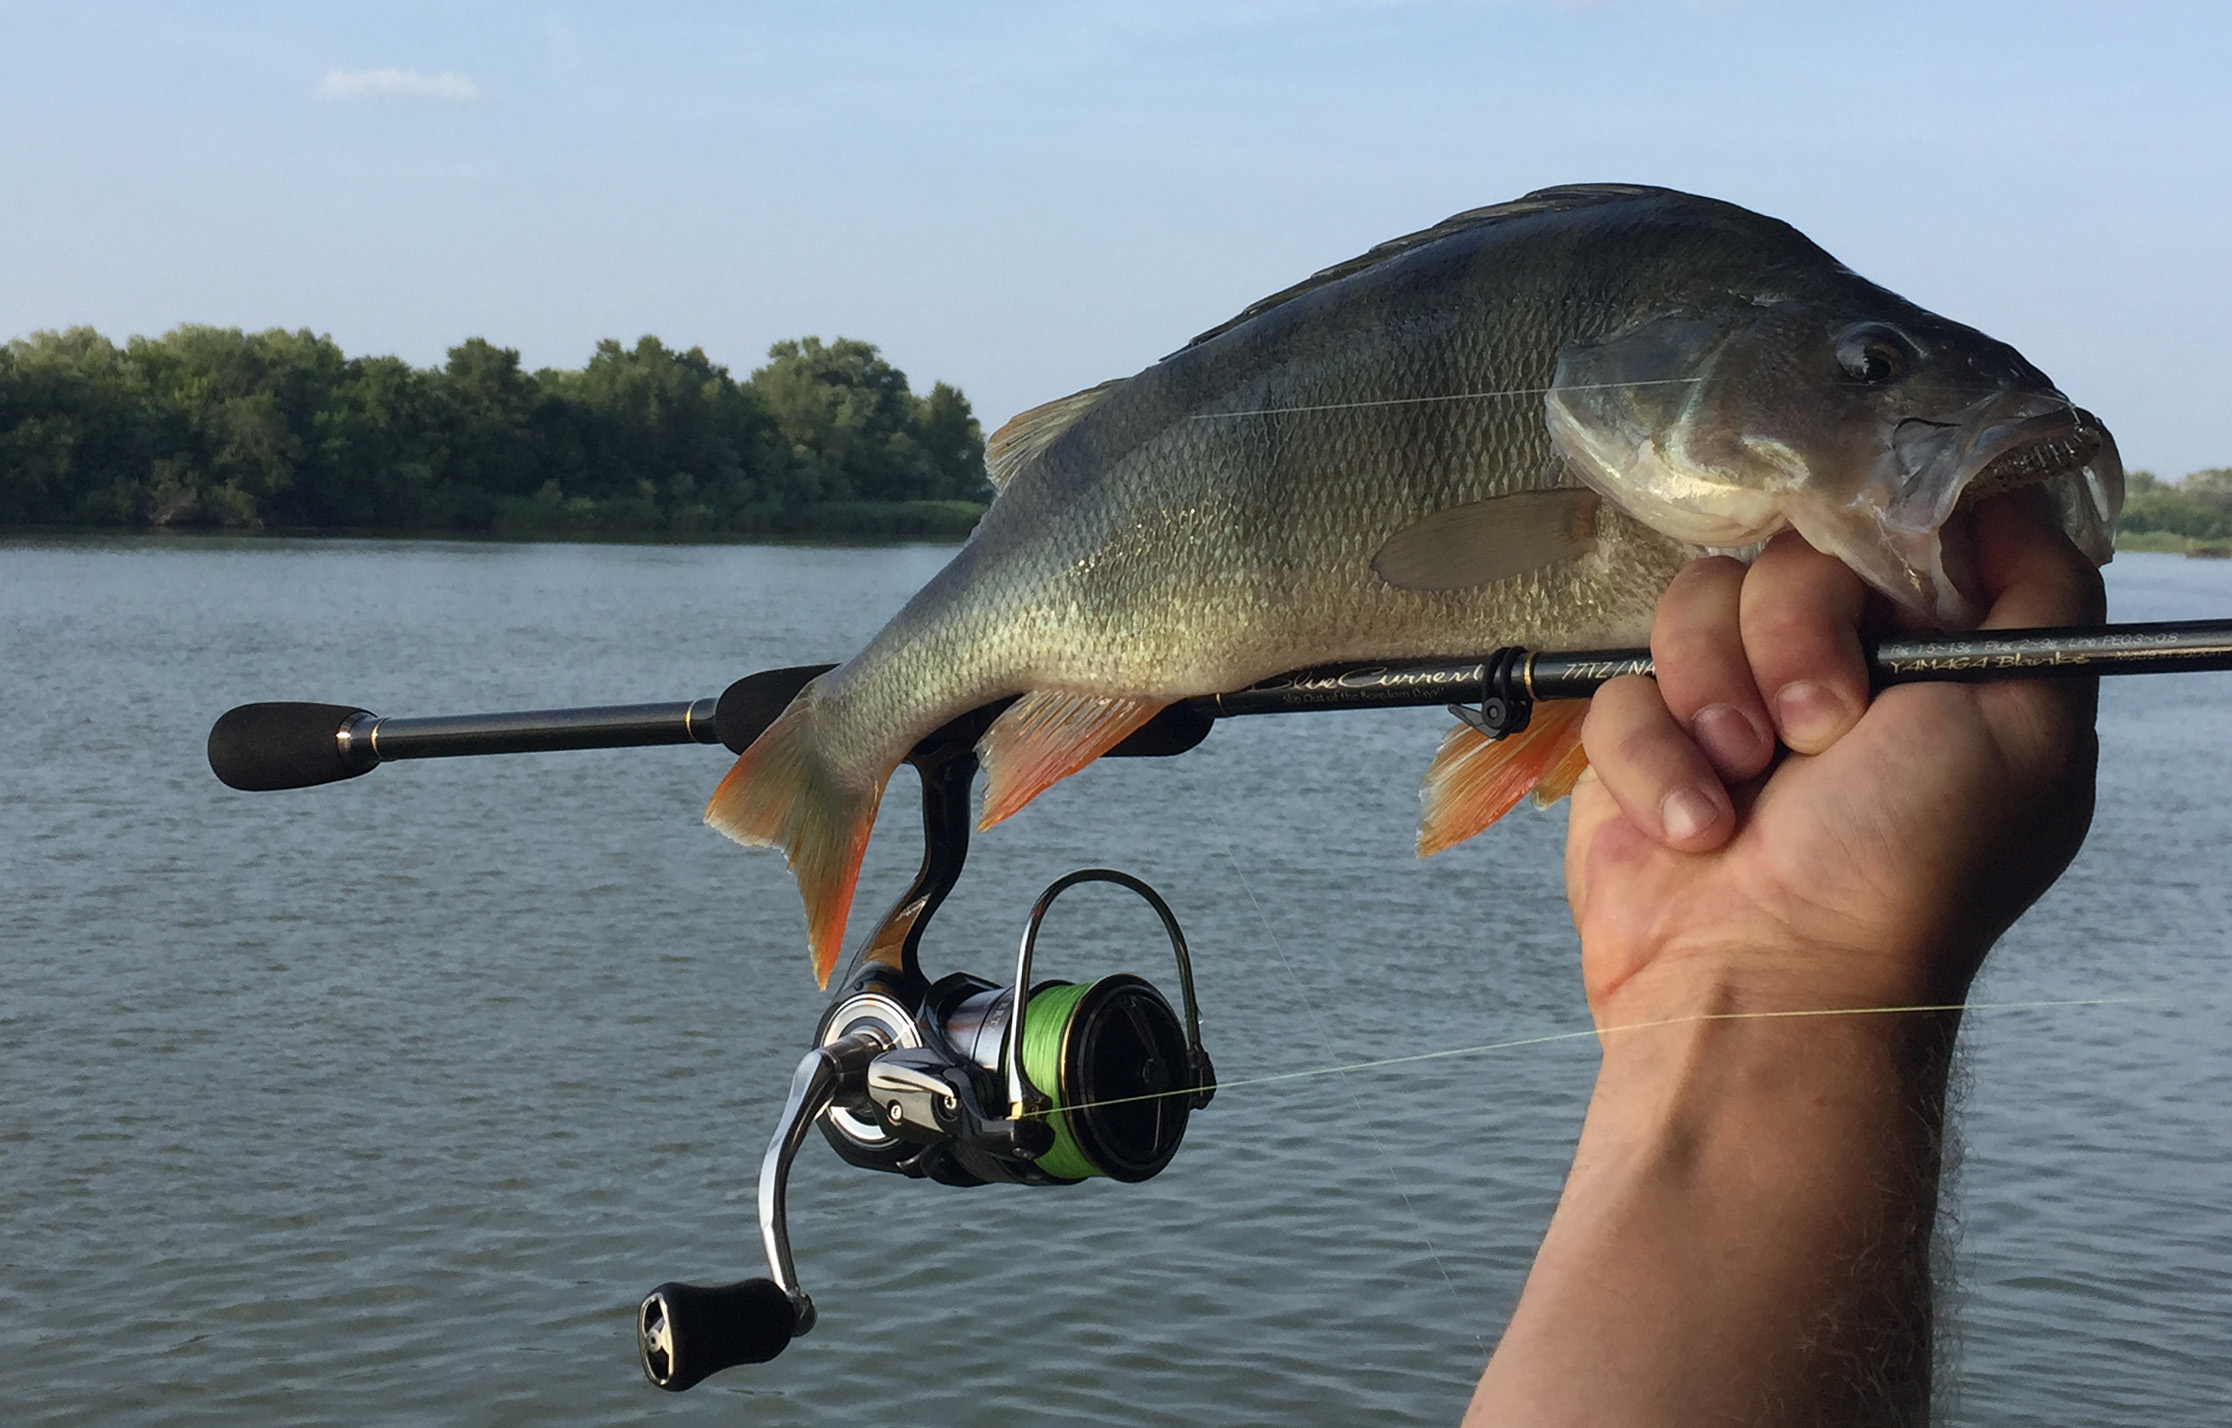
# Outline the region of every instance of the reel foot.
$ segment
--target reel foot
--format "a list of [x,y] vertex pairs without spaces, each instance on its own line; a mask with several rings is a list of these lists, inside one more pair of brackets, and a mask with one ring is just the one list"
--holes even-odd
[[758,1278],[727,1285],[704,1287],[671,1282],[659,1286],[640,1304],[638,1318],[640,1362],[648,1379],[655,1387],[674,1392],[684,1391],[717,1371],[741,1364],[765,1362],[780,1354],[796,1334],[812,1326],[811,1301],[799,1308],[772,1280]]

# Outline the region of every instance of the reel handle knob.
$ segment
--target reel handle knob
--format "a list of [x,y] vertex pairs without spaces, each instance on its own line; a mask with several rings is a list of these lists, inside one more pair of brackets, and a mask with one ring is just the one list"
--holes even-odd
[[[640,1360],[648,1380],[658,1388],[675,1392],[686,1390],[713,1373],[732,1366],[769,1361],[780,1353],[800,1329],[801,1310],[772,1280],[757,1278],[732,1284],[706,1287],[670,1282],[655,1288],[641,1304],[638,1319]],[[810,1306],[804,1311],[810,1326]]]

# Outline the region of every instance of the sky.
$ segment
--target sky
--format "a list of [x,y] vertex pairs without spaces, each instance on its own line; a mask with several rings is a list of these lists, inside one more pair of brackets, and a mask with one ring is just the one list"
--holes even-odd
[[87,323],[116,338],[195,323],[324,331],[351,353],[392,352],[425,366],[470,335],[520,349],[530,366],[580,366],[599,338],[654,334],[746,373],[776,339],[811,334],[874,341],[915,381],[960,385],[986,422],[1139,367],[1306,273],[1455,212],[1563,181],[1646,181],[1712,194],[1791,221],[1864,276],[2014,344],[2117,432],[2127,463],[2169,476],[2232,462],[2232,6],[2215,3],[1774,4],[1741,0],[1455,3],[953,3],[526,5],[0,3],[0,338]]

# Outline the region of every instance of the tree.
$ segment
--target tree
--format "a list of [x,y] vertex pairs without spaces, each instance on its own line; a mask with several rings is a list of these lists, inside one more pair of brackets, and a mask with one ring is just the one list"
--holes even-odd
[[926,401],[912,395],[905,374],[884,360],[874,345],[843,337],[829,344],[812,337],[773,344],[767,365],[752,374],[750,385],[759,394],[789,450],[808,498],[835,501],[927,499],[983,499],[982,434],[961,392],[940,382]]

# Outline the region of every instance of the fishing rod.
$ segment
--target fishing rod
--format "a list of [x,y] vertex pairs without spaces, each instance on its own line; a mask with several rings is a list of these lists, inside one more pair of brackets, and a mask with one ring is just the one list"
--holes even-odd
[[[923,932],[959,878],[967,855],[977,742],[1012,699],[970,710],[924,738],[906,756],[923,783],[924,858],[913,880],[854,953],[813,1033],[759,1166],[757,1212],[768,1276],[724,1285],[660,1284],[636,1313],[640,1364],[653,1385],[678,1392],[727,1367],[770,1360],[815,1324],[815,1305],[799,1284],[786,1223],[788,1173],[813,1128],[851,1165],[961,1186],[1000,1182],[1051,1187],[1099,1177],[1137,1183],[1159,1174],[1179,1149],[1191,1112],[1209,1104],[1219,1083],[1203,1043],[1188,944],[1171,906],[1145,881],[1111,868],[1080,868],[1045,888],[1027,915],[1012,975],[996,981],[957,971],[932,980],[918,957]],[[339,782],[397,760],[663,745],[721,745],[741,754],[827,664],[764,670],[735,681],[716,699],[438,717],[386,718],[352,706],[301,702],[245,704],[220,716],[208,735],[208,759],[218,778],[233,788],[260,792]],[[1175,702],[1109,752],[1114,756],[1171,756],[1198,746],[1219,719],[1260,714],[1445,705],[1492,739],[1525,729],[1536,701],[1585,698],[1614,677],[1654,672],[1648,649],[1548,653],[1508,647],[1483,657],[1340,663],[1297,670],[1239,690]],[[1873,683],[2232,670],[2232,619],[1908,636],[1876,642],[1865,650]],[[1111,884],[1144,900],[1161,922],[1178,975],[1178,1006],[1148,979],[1120,972],[1088,982],[1033,981],[1032,966],[1042,923],[1055,900],[1083,883]]]
[[[223,714],[209,733],[208,756],[216,777],[237,790],[266,791],[313,786],[359,776],[388,761],[698,743],[744,752],[808,681],[835,666],[824,664],[765,670],[737,680],[717,699],[432,717],[382,717],[352,706],[294,702],[247,703]],[[1522,730],[1535,701],[1585,698],[1614,677],[1654,673],[1648,649],[1544,653],[1509,647],[1482,658],[1349,662],[1292,671],[1233,692],[1191,698],[1171,705],[1112,751],[1114,756],[1159,756],[1183,752],[1203,741],[1215,719],[1247,715],[1477,704],[1476,726],[1492,736]],[[1878,687],[1918,681],[2144,674],[2232,669],[2232,619],[1905,635],[1866,648],[1871,682]],[[954,722],[974,722],[981,709]]]

